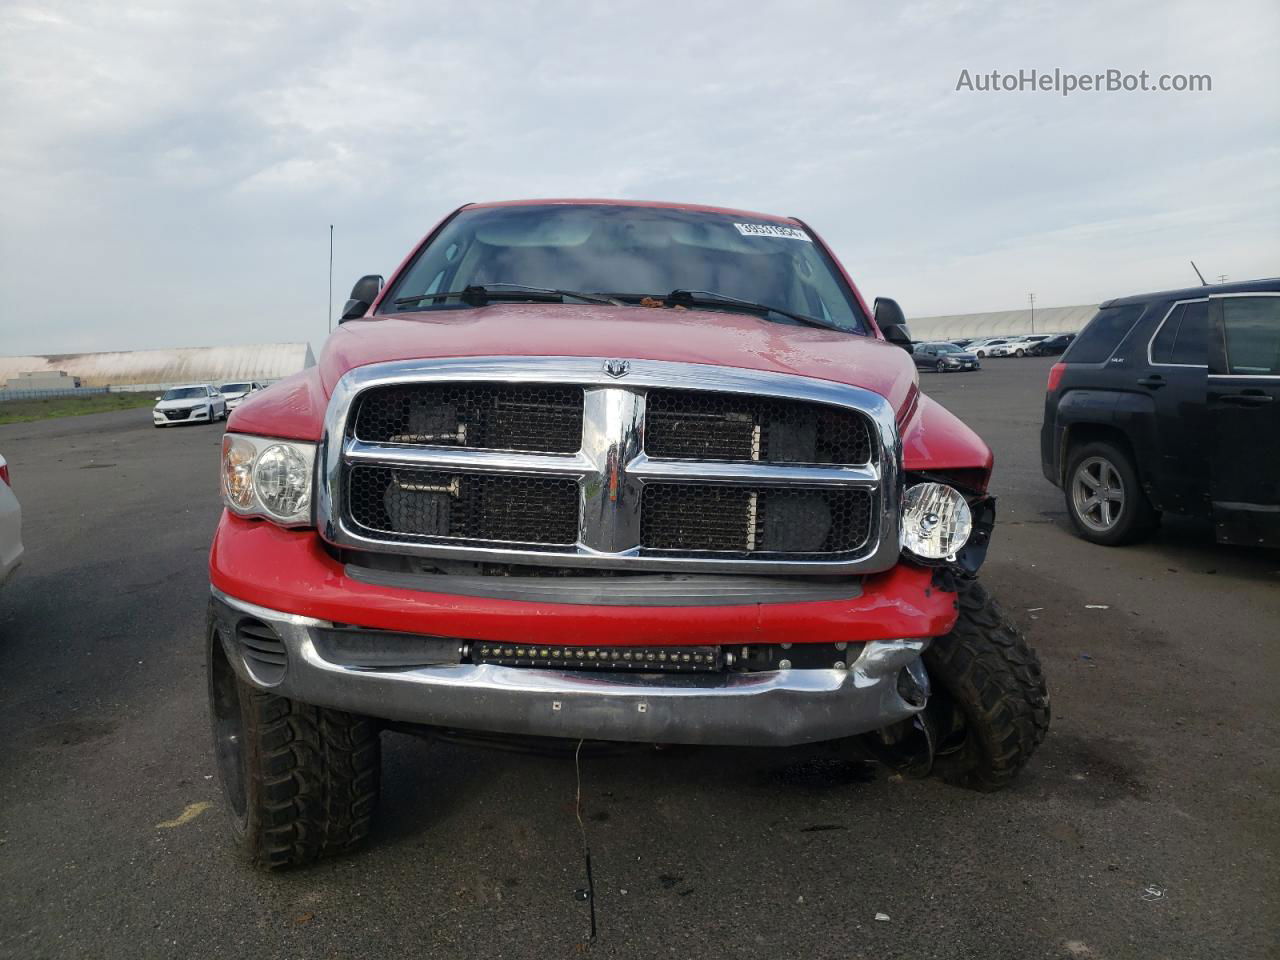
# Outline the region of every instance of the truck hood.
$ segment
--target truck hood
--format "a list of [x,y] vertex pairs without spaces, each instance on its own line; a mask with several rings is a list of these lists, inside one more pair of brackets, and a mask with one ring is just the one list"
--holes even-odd
[[865,388],[886,397],[902,420],[917,400],[917,375],[911,358],[904,350],[874,338],[769,321],[750,315],[729,312],[565,304],[500,304],[478,308],[440,310],[348,321],[329,338],[318,362],[324,394],[331,394],[339,378],[353,368],[384,361],[467,356],[559,356],[637,359],[697,363],[807,376]]

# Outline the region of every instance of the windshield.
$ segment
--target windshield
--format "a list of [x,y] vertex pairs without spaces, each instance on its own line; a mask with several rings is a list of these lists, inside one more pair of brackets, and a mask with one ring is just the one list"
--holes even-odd
[[201,398],[207,397],[207,390],[203,387],[182,387],[168,390],[162,395],[162,400],[171,400]]
[[247,392],[250,388],[250,383],[228,383],[219,386],[219,392],[224,393],[240,393]]
[[481,208],[462,211],[431,241],[383,299],[378,313],[470,308],[466,300],[452,299],[394,302],[428,294],[462,291],[468,287],[510,284],[583,293],[662,297],[677,289],[712,293],[819,319],[844,331],[864,333],[868,327],[854,296],[827,255],[802,228],[726,214],[616,205],[556,205]]
[[953,353],[957,354],[965,352],[962,349],[951,343],[936,344],[937,353],[942,354],[949,354]]

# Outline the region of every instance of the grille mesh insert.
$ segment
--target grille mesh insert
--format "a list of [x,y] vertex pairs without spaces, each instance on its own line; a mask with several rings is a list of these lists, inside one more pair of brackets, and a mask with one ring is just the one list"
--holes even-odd
[[642,497],[640,538],[642,547],[659,550],[732,552],[742,554],[776,554],[797,557],[851,552],[866,544],[871,532],[872,498],[868,491],[725,486],[679,483],[647,483]]
[[827,463],[845,465],[863,465],[872,461],[871,435],[866,418],[855,412],[820,404],[767,397],[710,392],[666,389],[649,391],[646,403],[645,447],[651,457],[681,459],[753,460],[778,463]]
[[581,445],[584,397],[581,387],[557,385],[511,385],[488,383],[462,383],[454,384],[417,384],[374,388],[362,394],[353,420],[355,437],[366,442],[430,445],[556,453],[576,453]]
[[456,541],[496,541],[565,547],[576,542],[579,517],[578,484],[573,478],[535,476],[458,474],[409,468],[357,465],[348,469],[346,485],[349,515],[358,526],[384,539],[415,540],[426,538]]

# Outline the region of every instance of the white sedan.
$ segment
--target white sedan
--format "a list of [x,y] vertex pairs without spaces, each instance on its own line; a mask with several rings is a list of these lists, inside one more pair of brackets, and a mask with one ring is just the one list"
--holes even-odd
[[228,409],[235,409],[240,402],[250,395],[263,389],[263,384],[256,381],[241,381],[222,384],[217,388],[225,400]]
[[211,422],[227,418],[227,404],[216,388],[207,384],[194,384],[170,388],[160,397],[153,411],[153,425],[159,427],[194,422]]
[[0,455],[0,586],[4,583],[20,563],[23,552],[21,537],[21,509],[17,499],[10,485],[10,477],[8,464],[4,457]]

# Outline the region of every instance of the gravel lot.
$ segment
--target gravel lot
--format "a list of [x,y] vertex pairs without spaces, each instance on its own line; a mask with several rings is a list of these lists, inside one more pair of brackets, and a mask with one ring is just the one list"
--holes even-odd
[[200,636],[207,593],[205,557],[215,520],[219,426],[153,430],[144,410],[0,427],[0,442],[25,511],[27,561],[0,598],[0,957],[640,957],[989,958],[1274,957],[1280,929],[1280,757],[1280,554],[1214,547],[1206,527],[1168,521],[1155,543],[1115,551],[1089,545],[1069,534],[1060,494],[1040,477],[1037,441],[1047,360],[994,360],[980,374],[922,375],[923,386],[980,431],[996,451],[1001,520],[983,577],[1041,652],[1053,696],[1053,729],[1015,789],[993,797],[893,777],[798,750],[637,751],[583,758],[583,793],[596,882],[599,938],[586,946],[587,908],[573,894],[584,883],[571,756],[519,754],[386,734],[383,807],[374,840],[362,854],[282,877],[256,874],[230,856],[208,740]]

